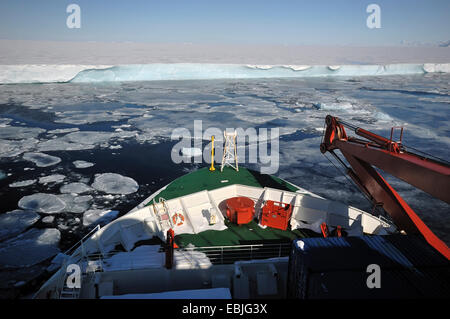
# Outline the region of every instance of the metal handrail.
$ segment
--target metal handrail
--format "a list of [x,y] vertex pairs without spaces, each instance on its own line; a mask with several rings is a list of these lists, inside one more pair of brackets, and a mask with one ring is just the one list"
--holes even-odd
[[64,252],[65,255],[69,255],[69,251],[70,253],[75,248],[83,243],[84,240],[89,236],[89,237],[96,232],[101,228],[100,225],[98,225],[90,231],[81,239],[71,247]]

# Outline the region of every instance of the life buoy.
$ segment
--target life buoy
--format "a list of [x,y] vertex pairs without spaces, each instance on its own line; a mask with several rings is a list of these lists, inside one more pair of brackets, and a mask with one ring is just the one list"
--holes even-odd
[[172,218],[173,222],[176,226],[181,226],[184,222],[185,219],[184,218],[183,214],[179,213],[175,213],[177,214],[174,214]]

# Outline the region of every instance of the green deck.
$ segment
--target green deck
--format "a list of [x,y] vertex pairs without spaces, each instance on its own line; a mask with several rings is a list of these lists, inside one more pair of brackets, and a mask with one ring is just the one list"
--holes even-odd
[[[209,191],[229,185],[238,184],[259,187],[270,187],[294,192],[299,189],[274,176],[258,173],[258,172],[241,167],[240,167],[238,172],[228,166],[224,168],[222,173],[219,168],[212,172],[207,168],[202,168],[178,178],[168,185],[155,199],[157,203],[161,197],[167,200],[198,192],[205,190]],[[226,180],[229,182],[221,182]]]
[[[205,190],[212,190],[223,187],[228,185],[239,184],[258,187],[269,187],[294,192],[298,189],[290,184],[276,177],[269,175],[261,174],[255,171],[240,167],[238,172],[229,167],[225,167],[222,173],[219,168],[212,172],[207,167],[195,171],[179,178],[170,183],[159,195],[154,198],[157,203],[161,197],[168,200],[193,193]],[[284,231],[271,228],[261,228],[254,220],[248,224],[239,226],[226,220],[227,229],[220,231],[210,230],[195,234],[182,234],[175,237],[176,243],[182,247],[191,243],[197,247],[206,246],[217,246],[238,245],[253,244],[257,243],[288,242],[295,238],[308,237],[312,235],[299,230],[289,231],[291,230]]]

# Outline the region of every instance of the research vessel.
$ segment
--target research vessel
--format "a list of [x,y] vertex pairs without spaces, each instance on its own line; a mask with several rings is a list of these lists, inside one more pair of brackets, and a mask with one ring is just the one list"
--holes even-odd
[[[159,298],[176,299],[215,298],[220,299],[283,298],[314,298],[359,297],[385,297],[394,292],[397,296],[428,296],[432,291],[448,297],[450,280],[449,249],[422,221],[372,165],[376,166],[449,203],[449,166],[436,160],[413,154],[402,145],[401,140],[388,139],[349,124],[335,117],[328,116],[320,151],[331,153],[374,206],[374,210],[369,212],[311,193],[306,189],[308,181],[298,181],[299,186],[272,175],[265,175],[238,165],[227,165],[223,158],[221,167],[204,167],[180,177],[153,194],[128,213],[103,227],[97,226],[67,252],[59,270],[39,289],[33,298],[59,298],[63,299],[86,298]],[[390,282],[382,290],[371,289],[366,284],[366,264],[378,264],[389,273]],[[351,127],[359,137],[348,137],[344,127]],[[418,275],[422,279],[423,285],[409,287]],[[344,292],[347,284],[356,283],[350,295]],[[340,150],[346,161],[337,156],[336,150]],[[379,214],[380,209],[387,214]],[[338,282],[344,277],[346,282]]]

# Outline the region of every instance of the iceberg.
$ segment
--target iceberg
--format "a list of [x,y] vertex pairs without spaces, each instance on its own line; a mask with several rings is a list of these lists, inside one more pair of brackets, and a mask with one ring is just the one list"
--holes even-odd
[[[421,74],[433,72],[450,72],[450,63],[414,63],[351,65],[262,65],[228,64],[198,63],[153,63],[147,64],[97,65],[0,65],[0,84],[21,83],[46,83],[69,82],[114,82],[137,81],[211,79],[268,78],[285,77],[313,77],[336,76],[373,76],[388,75]],[[75,122],[87,120],[78,117]]]

